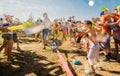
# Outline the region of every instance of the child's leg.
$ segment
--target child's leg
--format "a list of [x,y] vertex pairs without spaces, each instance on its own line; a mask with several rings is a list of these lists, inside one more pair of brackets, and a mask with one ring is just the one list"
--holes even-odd
[[88,53],[89,49],[89,41],[86,39],[84,39],[84,47],[87,51]]
[[95,71],[94,67],[95,63],[95,56],[98,50],[97,51],[98,47],[99,44],[93,44],[90,49],[88,53],[88,54],[87,58],[88,56],[88,61],[91,69],[94,73]]
[[1,45],[0,50],[1,52],[6,45],[7,43],[4,39],[2,46]]
[[17,46],[17,50],[20,50],[19,44],[18,35],[17,34],[13,34],[13,38],[14,44],[15,42]]
[[38,39],[37,39],[38,37],[38,33],[35,33],[35,40],[38,41]]
[[65,38],[63,37],[65,37],[63,32],[62,35],[62,42]]
[[44,49],[46,49],[46,30],[44,28],[42,31],[42,37],[43,41]]
[[107,46],[107,47],[104,51],[105,59],[104,57],[103,61],[109,61],[111,56],[109,55],[111,54],[110,51],[110,37],[108,38],[106,38],[105,42]]
[[80,50],[81,46],[80,43],[81,37],[78,37],[76,42],[77,48],[79,48]]
[[62,40],[66,40],[66,35],[67,31],[66,30],[62,30],[63,37]]
[[66,34],[64,34],[64,38],[66,41]]
[[70,29],[70,42],[72,38],[72,33],[73,35],[72,30],[72,29]]
[[73,33],[75,44],[76,42],[76,32]]
[[12,58],[11,54],[13,45],[13,41],[14,40],[10,39],[7,44],[5,48],[6,53],[7,51],[7,56],[8,56],[7,60],[11,60]]
[[19,42],[15,43],[17,44],[17,50],[21,50],[19,46]]
[[99,46],[96,50],[95,56],[95,60],[97,63],[97,65],[96,65],[99,70],[102,70],[102,68],[99,58],[99,54],[100,48]]
[[42,31],[40,31],[40,35],[39,36],[41,42],[42,40]]

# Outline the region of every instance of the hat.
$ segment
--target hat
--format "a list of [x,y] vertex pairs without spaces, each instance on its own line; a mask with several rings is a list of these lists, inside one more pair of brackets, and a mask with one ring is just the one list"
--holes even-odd
[[104,11],[101,11],[100,14],[100,16],[104,15]]
[[109,9],[103,6],[101,7],[103,11],[108,11]]
[[120,6],[117,6],[117,11],[120,12]]

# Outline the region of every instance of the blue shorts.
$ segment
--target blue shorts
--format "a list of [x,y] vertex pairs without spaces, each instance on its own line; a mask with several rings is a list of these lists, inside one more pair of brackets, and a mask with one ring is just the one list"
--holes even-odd
[[104,44],[106,45],[106,49],[110,48],[110,37],[108,37],[107,39],[106,37]]
[[46,40],[46,36],[47,37],[49,33],[49,29],[43,29],[42,32],[42,36],[43,40]]

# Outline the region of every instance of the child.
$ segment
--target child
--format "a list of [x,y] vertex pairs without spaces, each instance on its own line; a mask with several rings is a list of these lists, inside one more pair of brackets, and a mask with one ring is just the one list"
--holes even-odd
[[43,38],[44,49],[46,49],[47,44],[49,35],[49,31],[51,28],[51,22],[49,18],[48,17],[47,13],[44,13],[43,15],[44,19],[43,23],[42,23],[44,27],[42,30],[42,40]]
[[94,70],[95,61],[98,62],[99,66],[98,65],[98,69],[101,69],[101,67],[99,63],[99,51],[100,49],[99,44],[96,38],[96,34],[94,28],[92,28],[92,22],[88,20],[84,22],[86,23],[85,24],[87,31],[84,33],[88,34],[88,37],[90,41],[92,44],[90,47],[89,51],[87,56],[90,67],[91,68],[85,71],[87,73],[91,73],[95,74],[95,68]]
[[62,26],[62,40],[66,40],[67,29],[68,23],[66,21],[66,24]]
[[77,38],[76,45],[78,49],[81,49],[81,47],[80,43],[81,39],[83,36],[83,34],[81,32],[81,27],[82,29],[81,25],[81,21],[77,21],[77,26],[76,30],[77,34]]
[[[18,33],[17,35],[18,31],[19,30],[15,30],[14,32],[13,30],[13,40],[15,44],[16,42],[17,46],[17,50],[20,51],[21,50],[19,46]],[[13,24],[15,24],[12,26],[16,26],[21,25],[20,20],[17,18],[15,19]]]
[[[100,24],[102,24],[103,25],[101,31],[102,29],[101,34],[105,35],[109,35],[108,40],[107,38],[107,42],[105,42],[109,47],[108,49],[107,47],[104,51],[105,56],[103,60],[104,61],[109,61],[110,59],[110,53],[111,55],[110,48],[110,39],[111,31],[110,27],[107,23],[112,21],[111,18],[111,17],[109,13],[107,8],[106,10],[102,11],[101,14],[101,20]],[[108,58],[108,56],[109,56],[109,57]]]
[[[2,47],[1,46],[2,49],[5,48],[5,52],[7,55],[8,56],[7,61],[11,61],[12,60],[11,51],[12,53],[13,42],[12,35],[10,31],[6,28],[3,28],[1,25],[0,27],[0,31],[2,31],[3,32],[2,37],[4,39]],[[1,50],[0,49],[0,51],[1,51]]]
[[[82,38],[83,44],[83,46],[88,53],[89,47],[89,43],[88,34],[84,34],[86,35],[83,35],[83,40]],[[82,26],[82,32],[85,32],[86,30],[85,26]]]
[[54,20],[54,22],[52,26],[53,36],[57,38],[58,34],[58,29],[59,31],[58,27],[59,28],[58,20],[56,20],[58,19]]
[[56,49],[58,49],[58,46],[59,44],[56,39],[53,39],[52,43],[52,47],[51,47],[53,52],[56,52]]

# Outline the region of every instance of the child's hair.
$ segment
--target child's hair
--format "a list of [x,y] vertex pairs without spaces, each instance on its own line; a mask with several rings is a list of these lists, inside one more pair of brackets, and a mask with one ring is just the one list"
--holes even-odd
[[87,25],[91,25],[92,27],[92,22],[89,20],[85,20],[85,22]]

